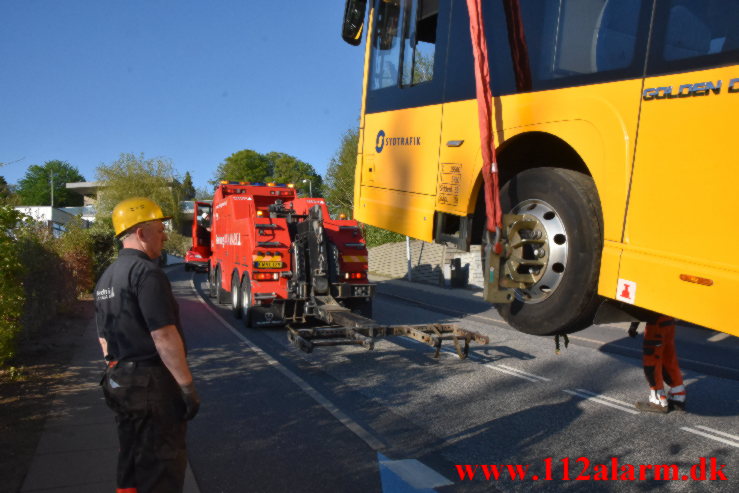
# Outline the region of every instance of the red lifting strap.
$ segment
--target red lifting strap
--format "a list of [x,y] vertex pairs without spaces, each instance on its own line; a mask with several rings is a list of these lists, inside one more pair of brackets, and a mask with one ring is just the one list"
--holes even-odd
[[500,203],[497,165],[494,136],[492,128],[493,117],[492,96],[487,46],[480,0],[466,0],[470,19],[470,30],[474,59],[477,103],[483,165],[482,171],[487,220],[486,225],[487,229],[492,232],[502,227],[502,213]]

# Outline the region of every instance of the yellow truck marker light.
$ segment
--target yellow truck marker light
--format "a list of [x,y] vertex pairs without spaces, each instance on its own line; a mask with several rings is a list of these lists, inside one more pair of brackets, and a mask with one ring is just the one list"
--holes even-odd
[[342,258],[343,261],[347,263],[357,262],[361,262],[365,263],[369,261],[367,256],[354,256],[344,255]]

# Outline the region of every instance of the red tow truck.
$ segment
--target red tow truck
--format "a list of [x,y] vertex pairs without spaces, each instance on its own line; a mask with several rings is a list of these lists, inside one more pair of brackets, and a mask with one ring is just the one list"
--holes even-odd
[[185,258],[185,270],[204,271],[208,270],[209,259],[211,255],[211,240],[210,235],[212,210],[210,203],[201,201],[195,201],[193,209],[192,238],[192,246],[187,252]]
[[367,281],[368,253],[361,229],[356,221],[342,218],[332,220],[324,198],[298,198],[292,184],[221,182],[216,188],[212,202],[211,239],[211,253],[209,257],[209,294],[221,304],[230,304],[234,315],[243,319],[247,327],[281,326],[290,323],[304,323],[314,319],[325,320],[324,312],[351,312],[370,319],[374,286]]

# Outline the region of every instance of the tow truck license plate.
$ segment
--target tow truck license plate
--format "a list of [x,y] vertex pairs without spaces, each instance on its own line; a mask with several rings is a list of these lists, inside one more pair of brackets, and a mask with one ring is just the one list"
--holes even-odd
[[262,269],[277,269],[282,268],[284,262],[280,261],[257,261],[257,268]]

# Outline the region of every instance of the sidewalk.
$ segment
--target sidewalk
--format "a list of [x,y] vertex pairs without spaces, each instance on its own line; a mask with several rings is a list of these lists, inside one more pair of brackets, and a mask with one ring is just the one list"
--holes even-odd
[[[115,480],[118,447],[114,416],[106,406],[98,383],[102,373],[102,362],[94,321],[90,320],[83,336],[79,338],[79,344],[69,365],[70,375],[66,389],[53,395],[52,409],[55,416],[48,418],[21,491],[25,492],[64,493],[91,493],[114,492],[116,487]],[[188,493],[200,493],[189,467],[186,474],[184,491]]]

